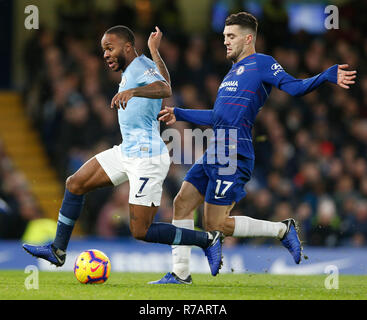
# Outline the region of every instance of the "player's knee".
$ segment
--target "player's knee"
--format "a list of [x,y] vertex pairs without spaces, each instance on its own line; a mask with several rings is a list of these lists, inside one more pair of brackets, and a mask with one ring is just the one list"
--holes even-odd
[[147,229],[145,228],[138,227],[133,224],[130,224],[130,230],[131,234],[135,239],[140,240],[145,240],[145,238],[147,233]]
[[66,179],[66,183],[65,185],[67,190],[72,193],[77,195],[81,195],[85,193],[83,186],[78,179],[75,174],[70,176]]
[[178,193],[174,199],[173,203],[175,212],[175,219],[185,219],[188,214],[189,216],[190,212],[189,207],[188,208],[189,201],[183,197],[181,193]]
[[173,201],[174,208],[175,207],[181,207],[183,203],[182,198],[182,197],[179,192],[175,197]]

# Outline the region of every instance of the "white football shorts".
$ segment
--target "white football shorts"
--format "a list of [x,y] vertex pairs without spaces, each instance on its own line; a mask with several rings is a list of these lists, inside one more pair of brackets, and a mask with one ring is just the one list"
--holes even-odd
[[170,158],[168,153],[162,154],[157,156],[145,158],[128,157],[124,156],[120,146],[115,145],[114,147],[96,155],[96,158],[112,182],[115,186],[119,185],[128,180],[130,188],[129,197],[129,203],[146,206],[159,206],[161,199],[163,182],[167,175],[170,164]]

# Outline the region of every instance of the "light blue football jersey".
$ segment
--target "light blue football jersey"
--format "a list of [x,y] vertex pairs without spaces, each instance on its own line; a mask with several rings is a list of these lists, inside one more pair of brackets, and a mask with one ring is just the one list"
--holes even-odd
[[[142,158],[156,156],[168,152],[166,146],[160,136],[157,117],[162,105],[162,99],[156,99],[137,97],[132,97],[128,102],[125,109],[118,109],[118,119],[123,141],[121,145],[122,151],[124,156]],[[128,66],[122,74],[121,82],[119,86],[119,92],[138,87],[147,85],[157,81],[166,81],[158,70],[155,63],[150,59],[143,55],[135,58]]]

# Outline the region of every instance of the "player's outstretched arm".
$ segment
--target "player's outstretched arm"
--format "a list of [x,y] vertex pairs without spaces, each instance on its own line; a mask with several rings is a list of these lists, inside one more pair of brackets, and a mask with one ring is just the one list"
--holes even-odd
[[185,121],[200,125],[206,125],[213,126],[213,110],[204,110],[186,109],[170,107],[166,107],[160,111],[158,120],[166,122],[167,125],[171,125],[177,121]]
[[287,73],[273,57],[265,56],[259,59],[260,73],[263,81],[275,86],[281,90],[286,92],[293,96],[302,96],[316,89],[325,82],[331,82],[338,85],[343,88],[348,89],[350,85],[355,83],[354,79],[356,78],[356,71],[345,70],[349,66],[346,64],[338,65],[334,65],[319,74],[309,78],[303,79],[297,79]]
[[148,41],[148,47],[150,51],[153,60],[157,66],[159,71],[163,77],[164,77],[168,84],[171,84],[170,80],[170,76],[167,68],[163,60],[160,55],[159,50],[158,51],[163,34],[157,26],[155,28],[156,31],[151,33],[149,38]]
[[356,71],[344,70],[349,67],[346,63],[341,65],[335,65],[329,68],[323,72],[313,77],[305,79],[295,79],[287,74],[282,80],[279,87],[280,89],[289,93],[295,96],[301,96],[306,94],[316,89],[323,83],[327,81],[331,82],[345,89],[349,89],[349,85],[353,84],[355,83],[354,79],[356,78]]

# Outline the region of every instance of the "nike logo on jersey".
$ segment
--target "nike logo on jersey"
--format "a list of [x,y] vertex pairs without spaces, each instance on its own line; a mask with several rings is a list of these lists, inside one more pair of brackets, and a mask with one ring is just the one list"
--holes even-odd
[[136,194],[135,197],[138,198],[146,196],[147,195],[140,195]]

